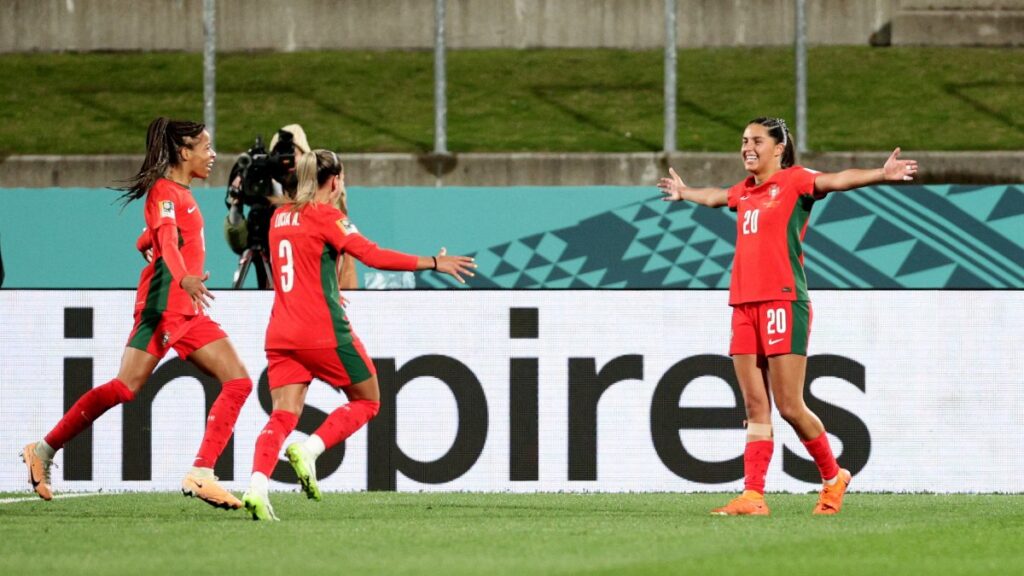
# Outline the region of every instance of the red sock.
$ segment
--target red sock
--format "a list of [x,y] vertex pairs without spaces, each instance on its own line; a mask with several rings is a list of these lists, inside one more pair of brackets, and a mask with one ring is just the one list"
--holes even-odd
[[284,442],[297,425],[298,418],[296,414],[282,410],[273,410],[269,420],[257,439],[254,456],[253,467],[253,472],[259,472],[270,478],[277,463],[280,451]]
[[362,400],[354,400],[340,407],[331,413],[320,427],[314,433],[321,438],[326,449],[338,444],[350,436],[379,413],[380,403],[376,401]]
[[121,403],[128,402],[134,398],[134,393],[122,382],[116,378],[105,384],[90,390],[80,397],[45,438],[46,443],[50,445],[54,450],[58,450],[67,442],[91,425],[92,422],[112,407]]
[[816,464],[823,480],[828,480],[836,477],[839,471],[839,466],[833,454],[827,437],[827,433],[825,432],[812,440],[802,442],[812,457]]
[[240,411],[252,389],[252,384],[250,378],[240,378],[222,383],[222,390],[211,407],[203,440],[193,464],[196,467],[213,468],[216,462],[231,436]]
[[750,490],[764,494],[766,476],[773,453],[774,445],[774,440],[760,440],[746,443],[744,454],[745,490]]

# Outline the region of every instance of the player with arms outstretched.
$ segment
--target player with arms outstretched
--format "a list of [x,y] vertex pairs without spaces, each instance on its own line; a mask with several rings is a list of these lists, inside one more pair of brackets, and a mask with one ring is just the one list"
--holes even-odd
[[183,494],[199,498],[216,507],[238,509],[243,503],[219,485],[212,469],[231,436],[238,415],[253,386],[245,368],[222,328],[205,313],[213,296],[205,287],[203,219],[189,186],[193,178],[207,179],[216,156],[203,123],[170,120],[160,117],[150,124],[147,135],[147,154],[141,169],[121,196],[125,203],[145,197],[144,215],[147,226],[136,245],[150,262],[142,271],[137,292],[134,327],[125,348],[117,378],[87,392],[73,405],[45,438],[24,447],[22,455],[29,471],[29,480],[40,498],[51,500],[50,470],[55,452],[113,406],[132,400],[170,348],[222,383],[222,389],[210,410],[205,433],[193,466],[182,481]]
[[341,388],[350,400],[330,414],[308,440],[288,446],[286,453],[308,498],[320,500],[314,462],[321,453],[352,435],[379,412],[380,398],[375,368],[360,339],[353,333],[339,296],[337,269],[339,259],[347,253],[367,265],[380,269],[413,271],[430,269],[449,274],[461,282],[464,275],[472,276],[473,259],[461,256],[418,256],[382,249],[361,235],[336,206],[344,187],[343,167],[334,152],[317,149],[298,160],[298,191],[294,201],[282,203],[272,218],[269,235],[275,294],[265,345],[268,359],[268,376],[274,410],[256,442],[252,478],[242,501],[255,520],[277,520],[268,496],[268,482],[277,463],[281,447],[298,422],[310,382],[314,377]]
[[782,417],[793,427],[819,469],[824,484],[813,513],[826,515],[839,513],[851,474],[836,463],[822,421],[806,406],[803,398],[812,312],[803,265],[802,243],[814,202],[829,193],[843,191],[888,181],[911,181],[918,170],[914,160],[901,160],[898,147],[880,169],[850,169],[835,173],[819,173],[793,164],[795,156],[792,139],[783,119],[762,117],[751,121],[743,133],[741,151],[744,166],[751,176],[728,189],[688,187],[671,168],[671,176],[658,183],[667,201],[688,201],[711,207],[726,206],[737,213],[737,238],[731,278],[729,302],[733,309],[730,351],[745,403],[747,431],[744,456],[745,492],[711,513],[721,515],[769,515],[764,496],[765,479],[774,448],[771,415],[772,397]]

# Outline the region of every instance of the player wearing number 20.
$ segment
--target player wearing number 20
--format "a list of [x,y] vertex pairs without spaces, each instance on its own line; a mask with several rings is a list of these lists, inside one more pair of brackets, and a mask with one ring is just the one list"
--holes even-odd
[[767,515],[769,511],[764,498],[765,478],[774,448],[770,403],[774,399],[782,417],[792,426],[814,460],[824,482],[814,514],[838,514],[851,474],[839,468],[820,420],[803,401],[807,351],[812,315],[803,265],[802,244],[813,203],[831,192],[844,191],[886,181],[909,181],[917,171],[916,161],[899,159],[900,149],[895,149],[882,168],[870,170],[850,169],[835,173],[820,173],[795,165],[793,142],[782,118],[758,118],[750,122],[742,135],[741,156],[749,177],[728,189],[687,187],[674,170],[658,184],[668,201],[689,201],[712,207],[726,206],[737,213],[737,239],[730,286],[730,304],[733,308],[731,354],[744,400],[747,419],[747,441],[744,455],[745,491],[727,505],[711,512],[720,515]]
[[461,282],[476,266],[470,257],[444,255],[444,250],[437,256],[418,256],[382,249],[361,235],[336,206],[345,192],[343,168],[335,153],[325,150],[316,150],[297,161],[298,189],[294,201],[286,201],[275,211],[270,225],[269,240],[275,297],[265,343],[273,408],[270,419],[257,439],[251,482],[242,502],[255,520],[276,520],[268,495],[268,480],[276,466],[281,446],[297,424],[312,377],[342,389],[350,401],[333,412],[306,442],[291,444],[285,452],[309,498],[320,500],[314,461],[322,452],[346,439],[377,414],[380,406],[376,371],[359,338],[353,333],[340,299],[337,277],[337,261],[347,253],[369,266],[380,269],[412,271],[430,269],[451,275]]

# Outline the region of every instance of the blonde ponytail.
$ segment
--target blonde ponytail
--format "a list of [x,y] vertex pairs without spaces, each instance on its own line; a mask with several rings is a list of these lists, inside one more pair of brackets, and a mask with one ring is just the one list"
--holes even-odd
[[334,152],[322,149],[318,149],[302,155],[296,164],[296,172],[298,183],[294,201],[284,202],[297,212],[314,201],[318,189],[322,186],[332,177],[342,173],[343,167]]

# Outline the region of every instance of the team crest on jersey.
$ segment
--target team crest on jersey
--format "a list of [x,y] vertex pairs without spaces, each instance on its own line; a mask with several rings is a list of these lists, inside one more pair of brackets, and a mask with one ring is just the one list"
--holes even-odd
[[160,203],[160,213],[161,217],[175,218],[175,212],[174,203],[171,201],[164,201]]
[[777,198],[780,193],[780,189],[778,185],[774,184],[769,188],[769,194],[770,200],[763,206],[766,208],[771,208],[778,204]]
[[170,336],[171,336],[169,332],[165,332],[162,334],[161,341],[161,347],[165,349],[168,345],[170,340]]
[[354,224],[347,218],[344,218],[337,221],[337,224],[344,234],[347,235],[355,233],[358,233],[358,230]]

